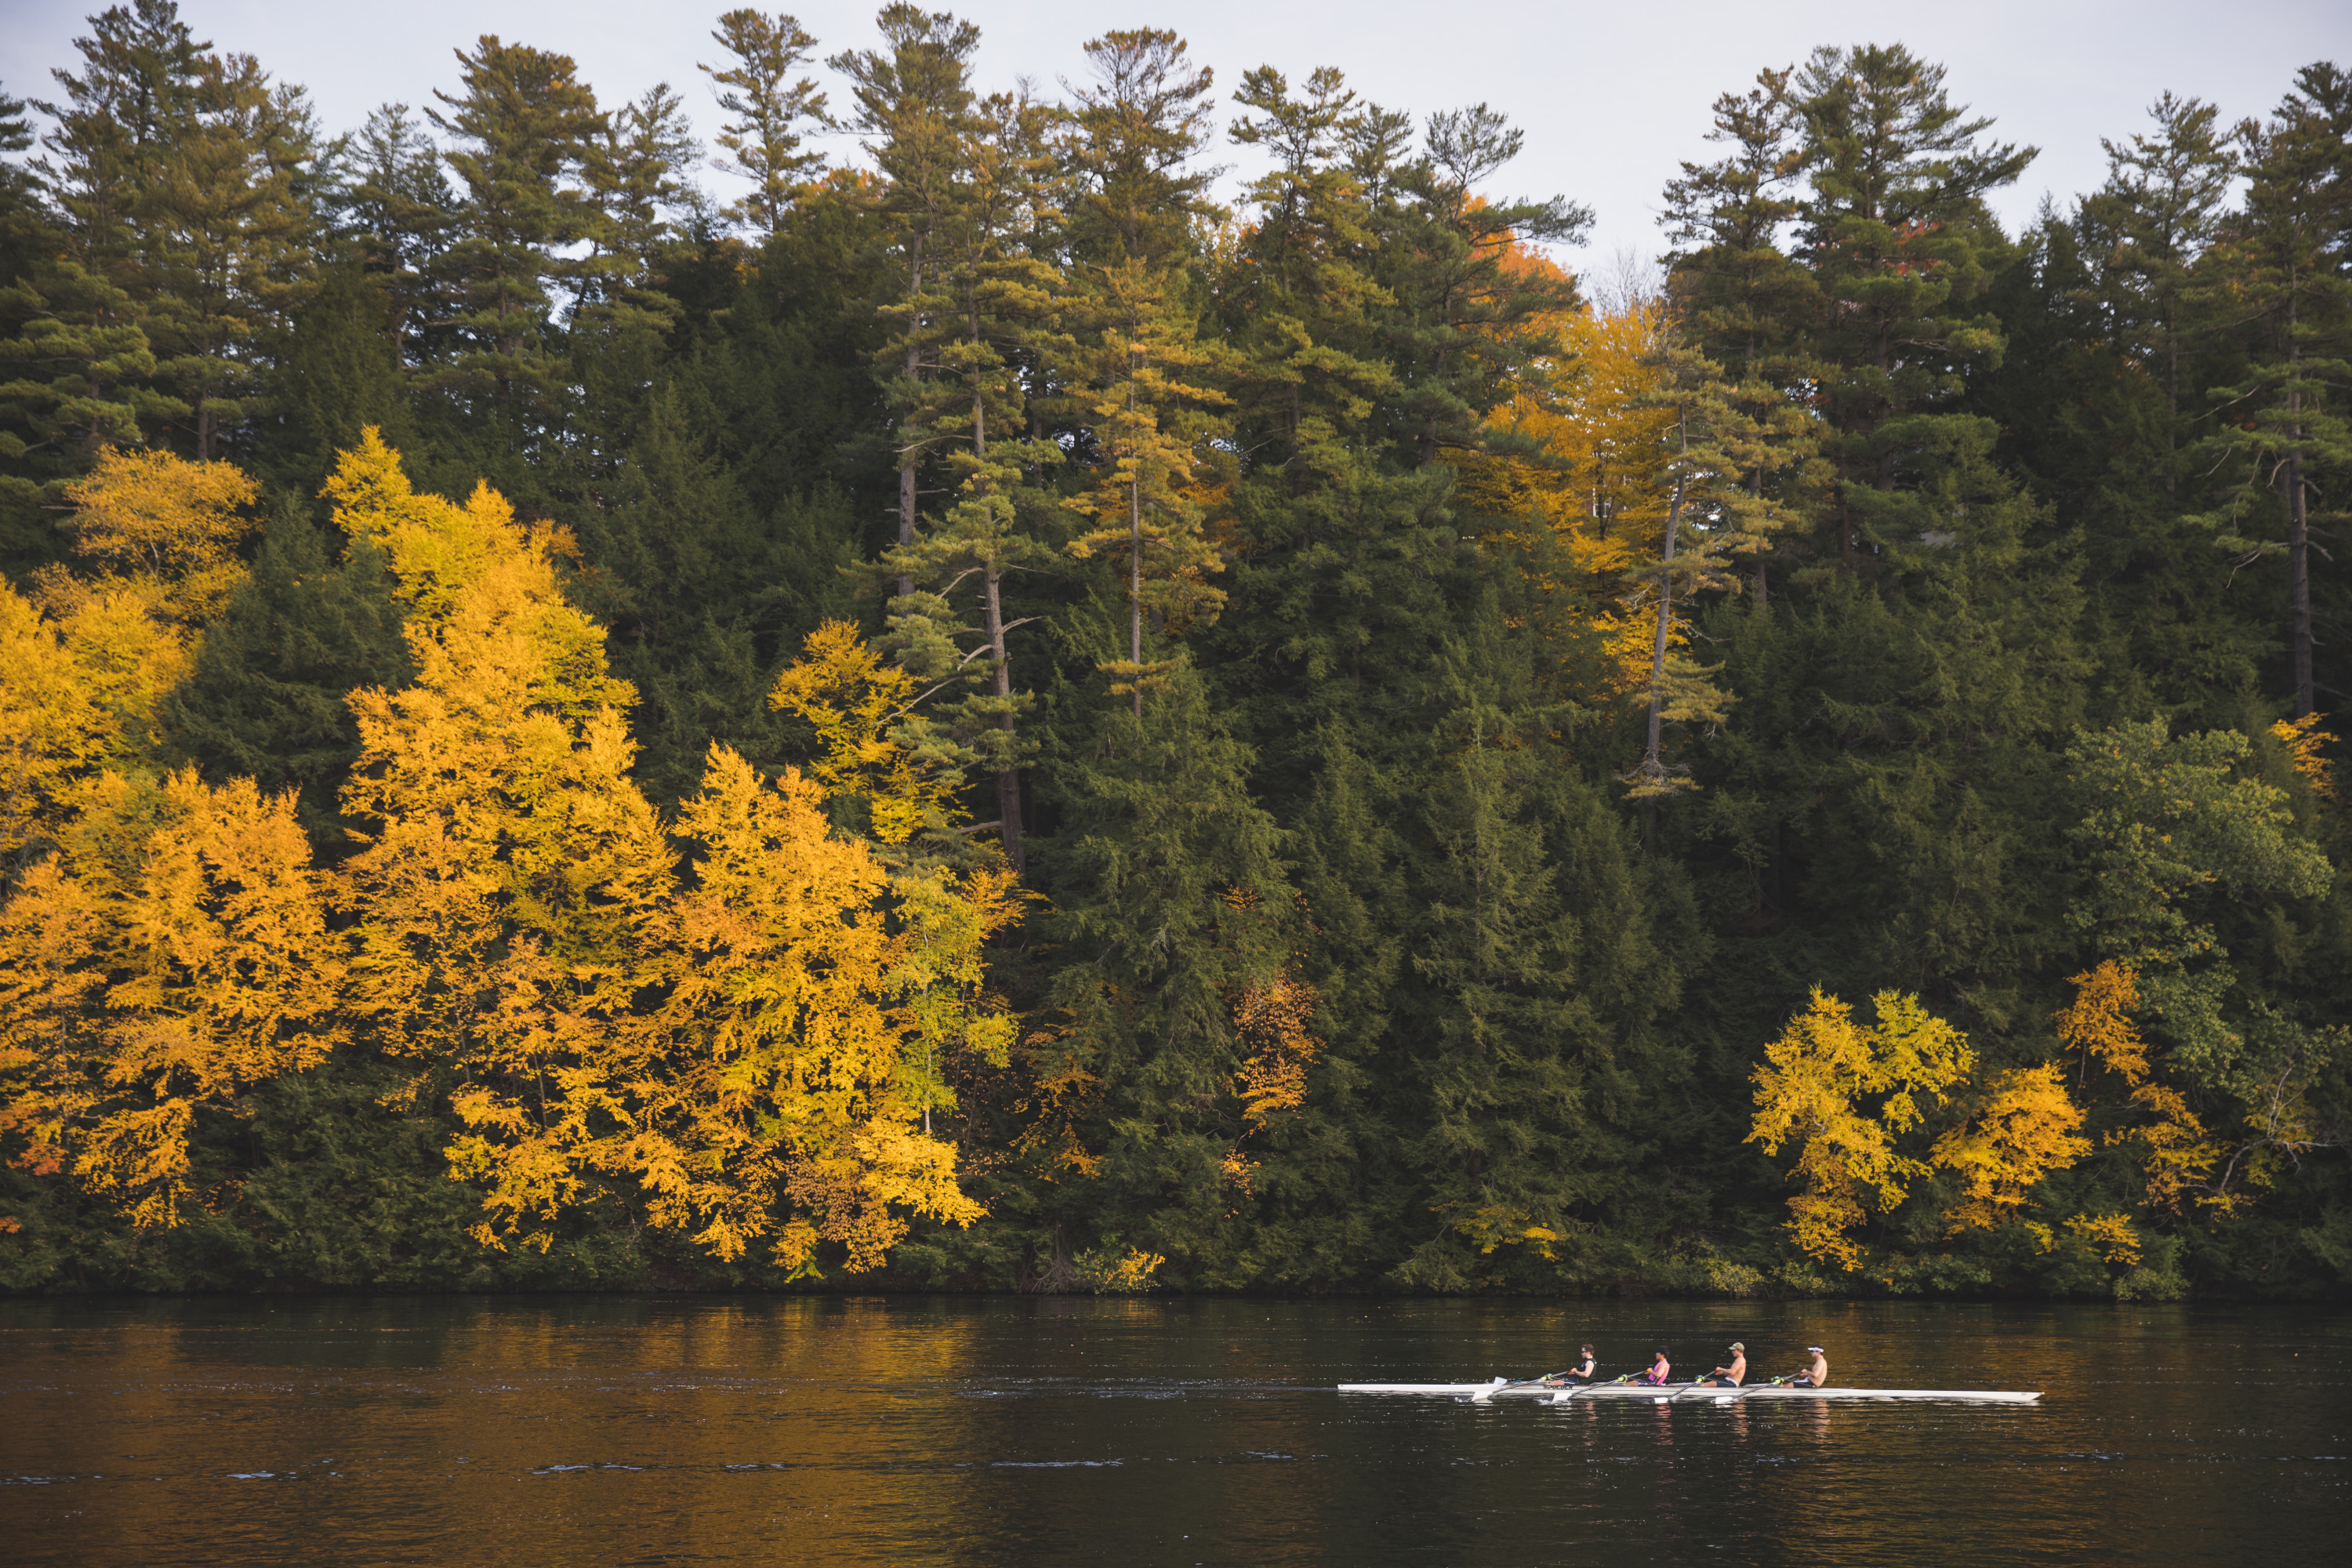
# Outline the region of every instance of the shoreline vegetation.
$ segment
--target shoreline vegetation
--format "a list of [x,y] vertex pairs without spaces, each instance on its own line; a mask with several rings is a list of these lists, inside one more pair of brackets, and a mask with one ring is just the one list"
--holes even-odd
[[[1573,199],[1507,197],[1521,135],[1496,108],[1374,105],[1338,70],[1213,68],[1169,30],[1106,31],[1057,96],[1003,91],[973,24],[896,3],[847,41],[751,9],[714,19],[704,129],[671,85],[608,105],[555,48],[486,36],[352,129],[167,0],[103,10],[48,82],[0,89],[0,1293],[824,1290],[2344,1300],[2352,1285],[2352,853],[2336,769],[2352,579],[2337,563],[2352,450],[2352,77],[2315,62],[2253,121],[2167,90],[2109,142],[2107,181],[2008,234],[1985,202],[2031,165],[1930,62],[1893,43],[1822,47],[1719,97],[1705,159],[1666,186],[1660,265],[1586,268]],[[1216,161],[1237,146],[1266,168],[1222,205]],[[855,132],[839,166],[808,138]]]

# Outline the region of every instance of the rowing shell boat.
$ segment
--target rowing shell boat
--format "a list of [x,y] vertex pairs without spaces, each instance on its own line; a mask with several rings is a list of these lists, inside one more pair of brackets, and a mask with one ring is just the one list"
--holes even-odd
[[1819,1389],[1767,1384],[1710,1388],[1694,1384],[1659,1385],[1607,1384],[1555,1387],[1496,1379],[1485,1384],[1373,1384],[1337,1385],[1339,1393],[1459,1397],[1485,1400],[1498,1398],[1532,1398],[1549,1403],[1583,1402],[1598,1399],[1651,1399],[1661,1402],[1697,1394],[1700,1402],[1745,1402],[1772,1399],[1837,1399],[1986,1403],[2028,1405],[2042,1397],[2039,1391],[1887,1389],[1838,1386]]

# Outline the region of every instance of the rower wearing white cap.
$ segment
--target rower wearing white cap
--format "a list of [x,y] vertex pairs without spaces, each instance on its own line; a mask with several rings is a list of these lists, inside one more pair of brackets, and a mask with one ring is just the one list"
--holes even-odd
[[1735,1342],[1729,1347],[1731,1357],[1728,1365],[1716,1367],[1709,1374],[1697,1380],[1700,1384],[1720,1386],[1738,1386],[1743,1383],[1747,1369],[1744,1344]]
[[1788,1381],[1791,1387],[1826,1388],[1829,1379],[1829,1365],[1822,1346],[1807,1347],[1813,1359],[1810,1368],[1790,1377]]

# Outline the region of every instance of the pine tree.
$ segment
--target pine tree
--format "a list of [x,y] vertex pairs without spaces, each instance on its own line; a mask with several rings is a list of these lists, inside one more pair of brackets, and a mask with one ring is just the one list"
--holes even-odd
[[809,58],[817,43],[791,15],[779,14],[772,18],[755,10],[738,8],[722,13],[712,37],[736,61],[724,70],[703,64],[697,68],[712,79],[719,107],[733,117],[715,140],[732,161],[720,165],[751,181],[754,188],[721,211],[721,216],[772,237],[782,227],[798,186],[823,164],[822,154],[802,152],[801,124],[826,125],[826,96],[809,77],[787,80]]
[[[896,332],[884,353],[889,396],[899,416],[894,442],[898,471],[898,545],[913,545],[919,522],[919,472],[943,437],[929,422],[935,401],[925,388],[941,335],[953,333],[951,298],[940,283],[941,262],[932,250],[934,236],[953,221],[962,198],[957,185],[973,94],[968,77],[980,30],[949,13],[926,13],[903,0],[894,0],[877,15],[887,50],[847,51],[829,58],[828,65],[851,79],[857,112],[854,122],[887,183],[880,208],[890,226],[901,290],[891,310]],[[912,591],[911,580],[901,574],[897,589],[902,597]]]
[[[952,220],[933,232],[933,256],[941,324],[929,422],[952,447],[946,465],[958,500],[910,545],[884,552],[880,564],[916,590],[893,601],[888,623],[905,665],[926,680],[954,680],[975,663],[987,689],[933,708],[953,724],[953,737],[997,783],[1000,840],[1016,870],[1022,867],[1020,770],[1033,750],[1016,725],[1030,699],[1013,690],[1005,600],[1007,574],[1042,569],[1055,559],[1051,546],[1034,536],[1034,517],[1047,504],[1028,479],[1063,457],[1056,443],[1026,437],[1031,419],[1019,362],[1037,364],[1069,342],[1060,328],[1060,278],[1035,241],[1057,219],[1044,182],[1051,165],[1044,146],[1050,113],[1025,100],[999,94],[976,106],[964,157],[967,192]],[[978,587],[978,626],[967,626],[951,599],[968,580]],[[957,639],[977,635],[970,650]]]
[[361,266],[384,295],[385,329],[394,345],[395,362],[405,374],[436,362],[453,346],[437,296],[438,264],[457,219],[456,198],[442,170],[442,160],[404,103],[390,103],[372,111],[356,138],[355,181],[343,195],[342,221]]
[[1193,163],[1210,134],[1214,71],[1192,63],[1186,42],[1172,31],[1146,28],[1107,32],[1083,45],[1092,81],[1074,85],[1062,156],[1077,189],[1068,209],[1070,257],[1079,270],[1136,261],[1152,272],[1185,263],[1195,251],[1194,226],[1223,216],[1209,195],[1213,174]]
[[[2206,520],[2226,551],[2284,554],[2287,569],[2288,679],[2294,719],[2314,713],[2317,700],[2311,564],[2312,498],[2322,474],[2352,466],[2352,422],[2344,412],[2342,386],[2352,378],[2352,79],[2330,64],[2305,68],[2271,125],[2245,130],[2249,185],[2244,214],[2214,259],[2229,281],[2241,327],[2259,335],[2252,373],[2235,385],[2210,389],[2227,426],[2200,445],[2198,456],[2209,471],[2227,465],[2227,487]],[[2273,487],[2284,503],[2280,538],[2255,531]]]
[[[1241,1121],[1232,1082],[1246,1054],[1234,1012],[1244,989],[1281,979],[1293,913],[1280,829],[1250,795],[1248,751],[1213,711],[1201,679],[1181,658],[1172,662],[1139,719],[1129,703],[1103,704],[1067,688],[1056,692],[1051,778],[1057,831],[1033,846],[1032,861],[1055,910],[1043,934],[1059,951],[1027,1057],[1038,1081],[1094,1085],[1078,1134],[1095,1179],[1084,1189],[1044,1195],[1049,1216],[1112,1247],[1121,1241],[1173,1258],[1180,1271],[1230,1266],[1239,1237],[1227,1215],[1228,1168]],[[1116,619],[1099,605],[1083,625],[1100,661],[1123,641]]]
[[163,751],[176,761],[192,762],[212,781],[248,778],[270,796],[296,791],[295,811],[313,840],[334,844],[348,837],[337,805],[347,773],[359,753],[358,733],[346,697],[362,688],[399,689],[413,674],[389,575],[380,552],[365,538],[352,541],[342,561],[335,560],[327,534],[294,498],[280,496],[252,567],[205,637],[188,678],[164,700],[158,718]]
[[461,91],[434,95],[448,109],[427,110],[431,122],[461,141],[443,156],[465,187],[447,248],[436,259],[455,340],[449,357],[420,377],[421,385],[449,396],[479,418],[509,452],[523,451],[561,416],[564,377],[557,349],[553,289],[581,269],[561,252],[590,236],[597,214],[582,169],[591,147],[604,133],[604,121],[572,58],[485,35],[471,54],[459,54]]
[[[2110,165],[2107,181],[2081,205],[2087,240],[2106,251],[2095,258],[2104,302],[2116,313],[2118,331],[2139,361],[2160,374],[2171,426],[2165,432],[2168,454],[2179,447],[2184,407],[2183,352],[2206,314],[2195,274],[2197,262],[2219,236],[2237,160],[2218,125],[2218,110],[2210,104],[2166,93],[2149,109],[2155,133],[2136,133],[2126,142],[2102,141]],[[2168,491],[2177,491],[2180,476],[2169,471],[2163,477]]]
[[1525,134],[1483,102],[1465,110],[1433,114],[1427,121],[1424,158],[1401,168],[1389,168],[1387,153],[1369,144],[1379,114],[1368,114],[1356,137],[1354,163],[1368,185],[1393,183],[1400,203],[1366,192],[1382,258],[1374,271],[1396,303],[1385,318],[1388,359],[1400,372],[1396,440],[1411,445],[1420,463],[1486,447],[1496,432],[1486,416],[1513,391],[1538,380],[1559,352],[1556,322],[1578,306],[1575,285],[1562,273],[1517,264],[1525,246],[1580,244],[1591,221],[1591,210],[1559,195],[1543,201],[1491,200],[1481,186],[1519,155]]

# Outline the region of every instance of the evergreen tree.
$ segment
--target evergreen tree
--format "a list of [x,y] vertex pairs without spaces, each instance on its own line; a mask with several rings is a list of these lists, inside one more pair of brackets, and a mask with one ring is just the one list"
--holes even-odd
[[341,789],[360,750],[357,723],[345,698],[357,689],[402,687],[413,675],[392,582],[378,548],[365,539],[351,541],[338,561],[325,531],[296,499],[281,494],[250,571],[204,638],[188,678],[163,700],[157,720],[165,754],[195,764],[210,780],[252,779],[268,794],[298,789],[297,813],[313,841],[339,847],[347,837],[338,805]]
[[512,456],[528,450],[562,418],[564,384],[551,289],[571,280],[583,268],[562,253],[591,235],[598,214],[582,166],[606,123],[571,58],[484,35],[471,54],[459,53],[461,90],[434,95],[448,109],[427,110],[432,122],[461,142],[443,155],[464,186],[449,247],[436,258],[454,342],[449,356],[420,377],[420,385],[450,397],[471,427]]
[[697,68],[712,78],[719,107],[734,117],[715,139],[731,161],[720,165],[753,182],[753,189],[721,211],[721,216],[766,237],[780,231],[800,184],[823,163],[821,155],[802,151],[801,123],[827,124],[826,98],[811,78],[787,80],[810,57],[817,43],[792,16],[780,14],[772,18],[756,10],[739,8],[723,13],[712,36],[735,59],[724,71],[704,64]]
[[[963,197],[957,182],[973,96],[968,77],[980,30],[949,13],[926,13],[903,0],[894,0],[877,15],[887,50],[844,51],[827,63],[851,79],[856,109],[855,124],[887,183],[880,209],[889,224],[900,291],[891,310],[897,331],[884,353],[890,398],[899,416],[895,439],[898,476],[898,545],[912,546],[919,520],[918,474],[942,437],[929,418],[934,401],[925,390],[941,334],[954,331],[950,299],[939,281],[942,264],[932,249],[935,234],[954,221]],[[901,598],[912,592],[912,581],[902,574],[897,586]]]
[[[2322,475],[2352,466],[2352,422],[2345,413],[2343,386],[2352,380],[2352,79],[2330,64],[2306,67],[2271,125],[2246,130],[2249,188],[2242,218],[2215,258],[2238,305],[2239,326],[2255,336],[2251,373],[2233,385],[2210,389],[2226,423],[2198,451],[2208,468],[2227,468],[2226,489],[2209,518],[2224,550],[2284,554],[2287,570],[2288,682],[2295,719],[2315,711],[2317,692],[2311,566],[2311,504]],[[2284,504],[2278,538],[2258,530],[2273,488]]]
[[[1248,790],[1249,751],[1213,712],[1203,683],[1180,658],[1145,702],[1143,712],[1066,688],[1055,693],[1055,754],[1049,767],[1059,828],[1032,852],[1054,912],[1043,935],[1060,951],[1031,1066],[1040,1080],[1097,1084],[1080,1134],[1097,1173],[1075,1212],[1071,1190],[1057,1194],[1055,1220],[1110,1245],[1122,1241],[1172,1258],[1178,1280],[1230,1266],[1242,1238],[1227,1210],[1231,1155],[1240,1131],[1232,1082],[1245,1056],[1234,1011],[1245,990],[1280,979],[1294,913],[1280,832]],[[1116,621],[1097,605],[1081,625],[1097,661],[1119,645]]]

